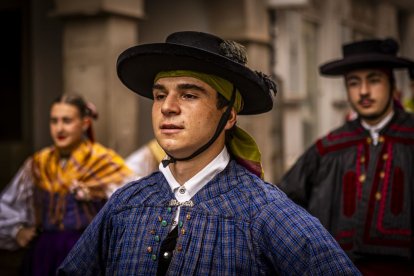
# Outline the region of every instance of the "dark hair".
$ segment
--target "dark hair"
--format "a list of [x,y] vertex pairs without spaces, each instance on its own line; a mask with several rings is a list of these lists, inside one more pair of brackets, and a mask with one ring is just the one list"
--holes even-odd
[[96,108],[92,103],[88,102],[86,102],[82,96],[77,94],[62,94],[62,95],[56,98],[52,103],[52,104],[59,103],[64,103],[72,105],[78,108],[79,111],[82,118],[85,117],[90,117],[96,120],[98,116]]
[[[62,94],[62,95],[56,98],[52,103],[52,105],[58,103],[63,103],[75,106],[78,110],[80,114],[81,118],[88,117],[92,118],[93,119],[97,119],[98,117],[97,109],[96,109],[95,105],[89,102],[86,102],[82,96],[77,94]],[[92,127],[92,122],[86,131],[86,134],[89,140],[93,142],[95,141],[95,139]]]

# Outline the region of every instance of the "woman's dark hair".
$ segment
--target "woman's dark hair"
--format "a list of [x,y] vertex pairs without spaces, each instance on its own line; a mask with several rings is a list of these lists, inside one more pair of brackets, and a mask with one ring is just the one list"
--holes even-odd
[[[95,105],[89,102],[86,102],[83,97],[77,94],[62,94],[62,95],[56,98],[52,103],[52,105],[58,103],[63,103],[72,105],[76,107],[79,111],[81,118],[88,117],[93,118],[91,119],[96,119],[98,118],[98,114]],[[86,134],[89,140],[93,142],[95,141],[95,139],[92,127],[92,122],[86,131]]]

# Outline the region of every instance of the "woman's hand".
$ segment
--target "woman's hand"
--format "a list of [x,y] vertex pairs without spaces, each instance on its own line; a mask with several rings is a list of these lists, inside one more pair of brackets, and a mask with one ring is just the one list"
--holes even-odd
[[18,230],[16,237],[16,241],[20,247],[27,247],[27,246],[33,239],[36,235],[37,234],[36,229],[36,228],[32,226],[30,227],[23,227]]
[[83,183],[76,181],[74,181],[72,186],[71,188],[71,192],[77,200],[82,201],[89,201],[91,198],[90,192],[89,188],[84,185]]

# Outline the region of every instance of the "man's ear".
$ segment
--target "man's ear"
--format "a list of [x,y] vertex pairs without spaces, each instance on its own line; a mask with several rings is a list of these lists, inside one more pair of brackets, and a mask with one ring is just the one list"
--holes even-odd
[[236,124],[237,120],[237,113],[234,108],[232,108],[230,114],[229,118],[224,129],[226,130],[230,129]]

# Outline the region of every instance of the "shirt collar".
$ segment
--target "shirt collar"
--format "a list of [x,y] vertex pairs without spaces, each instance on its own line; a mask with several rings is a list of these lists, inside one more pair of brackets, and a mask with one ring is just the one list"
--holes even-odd
[[391,111],[386,117],[377,124],[375,125],[370,125],[365,122],[366,121],[361,120],[361,124],[364,128],[370,132],[370,135],[373,140],[373,144],[376,145],[378,144],[379,134],[379,133],[384,127],[392,118],[394,114],[394,111]]
[[361,120],[361,123],[363,127],[367,130],[371,132],[376,131],[374,132],[379,132],[392,118],[394,114],[394,113],[393,109],[386,117],[377,124],[375,125],[370,125],[365,122],[366,121]]
[[230,156],[228,152],[225,146],[222,151],[205,167],[190,179],[181,185],[177,182],[170,170],[169,166],[163,167],[162,162],[159,166],[159,169],[166,179],[171,189],[177,198],[177,192],[179,188],[184,187],[186,191],[185,195],[178,198],[177,199],[179,202],[189,200],[200,190],[216,175],[225,169],[228,164],[230,160]]

